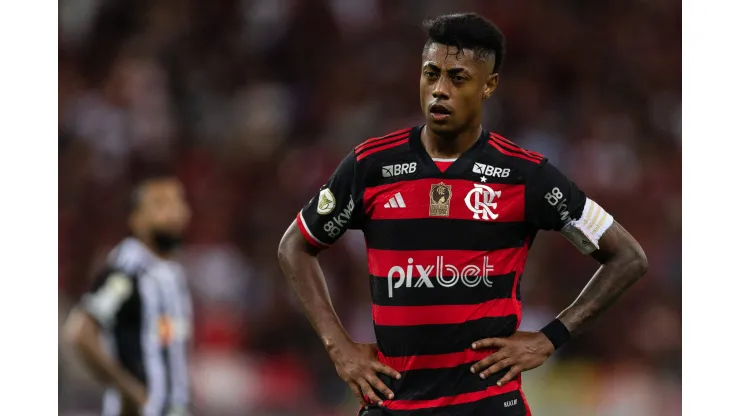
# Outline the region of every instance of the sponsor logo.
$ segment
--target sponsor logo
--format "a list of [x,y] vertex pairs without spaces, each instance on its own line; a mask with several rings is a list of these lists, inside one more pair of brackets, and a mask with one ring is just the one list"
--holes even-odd
[[180,318],[172,318],[168,316],[161,316],[158,321],[157,330],[160,341],[162,345],[168,345],[175,341],[181,341],[190,337],[190,326],[187,320]]
[[342,229],[344,229],[351,218],[355,205],[353,200],[350,195],[350,199],[346,207],[338,214],[332,217],[328,222],[324,224],[323,229],[327,233],[329,237],[334,238],[338,237],[341,233]]
[[558,187],[554,187],[550,192],[546,193],[544,197],[548,204],[556,208],[560,216],[561,224],[565,224],[571,220],[570,214],[568,210],[567,201],[568,200],[564,198],[564,194],[560,191]]
[[487,176],[505,178],[509,176],[510,172],[510,168],[501,168],[488,165],[481,163],[475,163],[473,167],[473,172],[479,174]]
[[[431,288],[435,287],[431,279],[432,277],[436,278],[437,284],[443,287],[451,287],[459,283],[469,287],[477,287],[481,282],[488,287],[493,286],[488,276],[494,269],[493,265],[489,264],[488,256],[484,256],[480,267],[472,264],[467,265],[460,270],[456,266],[444,264],[444,256],[437,256],[435,264],[431,265],[422,265],[414,264],[414,258],[408,258],[408,264],[405,268],[401,266],[394,266],[388,272],[388,289],[389,297],[393,297],[393,289],[398,289],[402,287],[411,288],[426,287]],[[412,277],[414,269],[418,272],[419,278]]]
[[479,184],[474,184],[474,188],[469,191],[465,198],[466,205],[473,213],[473,218],[477,220],[494,220],[499,216],[493,212],[497,206],[497,204],[494,199],[501,196],[501,191],[495,191],[487,185]]
[[406,174],[410,174],[416,172],[417,162],[413,162],[409,163],[398,164],[383,166],[382,169],[382,176],[385,178]]
[[451,193],[451,185],[445,185],[443,182],[438,184],[432,184],[430,192],[430,205],[429,216],[449,216]]
[[326,215],[332,212],[336,206],[336,199],[335,197],[329,188],[325,188],[320,191],[318,204],[317,205],[317,212],[321,215]]
[[514,406],[518,403],[518,399],[514,399],[514,400],[505,401],[504,403],[504,407],[506,408]]
[[394,194],[389,200],[383,207],[386,208],[405,208],[406,206],[405,201],[404,201],[400,192]]

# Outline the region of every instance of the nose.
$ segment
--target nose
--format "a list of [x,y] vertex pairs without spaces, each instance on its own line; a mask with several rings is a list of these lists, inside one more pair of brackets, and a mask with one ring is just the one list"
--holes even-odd
[[450,95],[449,92],[449,86],[446,77],[440,77],[436,84],[434,86],[432,93],[433,98],[438,99],[443,98],[448,100]]

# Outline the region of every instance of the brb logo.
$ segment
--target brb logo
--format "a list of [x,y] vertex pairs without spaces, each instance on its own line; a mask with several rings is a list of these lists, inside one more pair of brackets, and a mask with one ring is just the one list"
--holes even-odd
[[[489,273],[494,271],[494,267],[489,262],[488,256],[483,257],[482,267],[470,264],[464,267],[460,271],[456,266],[445,264],[443,256],[437,256],[435,265],[416,265],[413,258],[408,258],[408,265],[405,269],[400,266],[395,266],[390,269],[387,276],[389,297],[393,298],[393,289],[398,289],[402,287],[410,288],[413,287],[417,288],[422,286],[430,288],[435,287],[430,277],[435,277],[438,284],[444,287],[452,287],[460,282],[468,287],[477,287],[481,282],[488,287],[492,287],[492,283],[489,278]],[[420,277],[416,279],[412,278],[415,267]]]
[[473,167],[473,172],[479,174],[487,176],[498,177],[505,178],[509,176],[510,172],[510,168],[505,168],[505,169],[488,165],[481,163],[476,162]]
[[407,163],[390,165],[382,167],[382,177],[387,178],[404,174],[410,174],[415,172],[417,166],[416,162],[410,162],[412,163]]
[[488,220],[494,220],[499,216],[492,211],[497,208],[497,203],[493,202],[496,197],[500,198],[501,194],[501,191],[495,191],[486,185],[474,183],[474,188],[469,191],[465,198],[466,205],[473,213],[473,218],[477,220],[479,219]]

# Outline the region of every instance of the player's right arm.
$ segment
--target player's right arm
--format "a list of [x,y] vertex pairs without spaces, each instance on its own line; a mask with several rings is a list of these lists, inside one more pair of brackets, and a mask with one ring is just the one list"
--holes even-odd
[[106,353],[100,342],[101,328],[112,325],[123,305],[131,299],[133,287],[131,278],[121,273],[105,273],[95,284],[92,290],[84,296],[82,302],[70,314],[64,326],[64,338],[76,351],[82,360],[86,368],[102,383],[115,386],[123,396],[123,414],[138,414],[138,410],[143,408],[147,400],[147,390],[143,383]]
[[395,378],[401,378],[399,373],[378,361],[375,345],[355,343],[343,327],[332,305],[325,278],[316,257],[320,251],[336,242],[348,228],[360,228],[362,220],[362,198],[354,153],[350,153],[341,163],[329,180],[300,212],[283,236],[278,249],[278,258],[282,269],[309,320],[336,366],[339,376],[346,382],[363,403],[363,396],[373,403],[383,402],[374,391],[373,387],[390,399],[393,393],[376,375],[380,372]]

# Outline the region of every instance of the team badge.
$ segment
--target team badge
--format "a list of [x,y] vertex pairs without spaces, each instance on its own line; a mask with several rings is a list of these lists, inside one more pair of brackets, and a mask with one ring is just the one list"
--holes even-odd
[[335,197],[329,188],[325,188],[320,191],[319,198],[317,206],[317,210],[318,214],[323,215],[327,215],[333,211],[336,205],[336,199]]
[[493,220],[497,219],[499,215],[493,212],[498,207],[495,199],[501,197],[501,191],[495,191],[487,185],[479,184],[474,184],[474,188],[469,191],[465,198],[466,205],[473,214],[473,218],[477,220]]
[[449,216],[451,193],[451,185],[445,185],[443,182],[438,184],[432,184],[430,192],[430,205],[429,216]]

